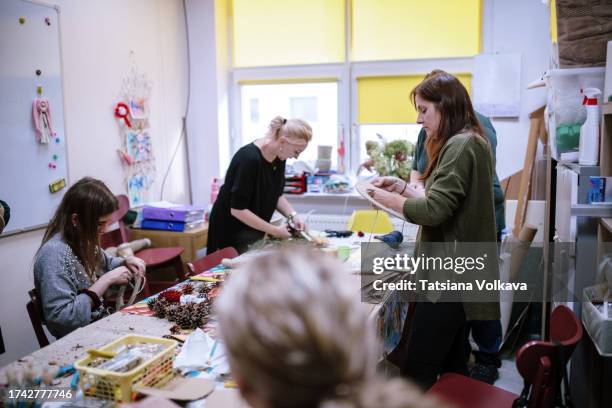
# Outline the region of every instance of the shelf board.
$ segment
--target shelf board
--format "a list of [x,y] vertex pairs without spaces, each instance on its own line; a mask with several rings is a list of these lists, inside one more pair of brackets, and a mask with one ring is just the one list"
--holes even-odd
[[586,217],[591,217],[608,218],[612,217],[612,205],[604,205],[582,204],[575,204],[571,206],[570,214],[573,216]]
[[602,103],[602,114],[605,115],[612,115],[612,102]]

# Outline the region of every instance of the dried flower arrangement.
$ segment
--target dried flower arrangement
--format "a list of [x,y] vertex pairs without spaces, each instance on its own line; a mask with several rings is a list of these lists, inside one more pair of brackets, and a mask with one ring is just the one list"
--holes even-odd
[[381,141],[366,141],[366,150],[369,158],[366,162],[362,163],[361,167],[371,170],[375,170],[380,176],[393,176],[401,178],[405,180],[409,178],[412,162],[412,156],[414,152],[414,145],[408,141],[399,139],[388,142],[381,134],[376,134]]
[[[208,322],[212,307],[212,301],[219,291],[220,283],[216,282],[200,282],[196,283],[190,283],[162,292],[157,296],[148,302],[148,307],[154,312],[156,317],[160,318],[164,318],[174,323],[182,329],[193,329],[204,326]],[[181,303],[181,296],[188,295],[195,296],[197,301],[189,303]]]

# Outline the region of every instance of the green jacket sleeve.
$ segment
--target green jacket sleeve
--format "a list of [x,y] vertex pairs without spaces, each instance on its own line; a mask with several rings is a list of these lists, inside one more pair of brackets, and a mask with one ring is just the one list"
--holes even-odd
[[452,141],[442,149],[437,166],[430,177],[433,177],[425,198],[407,199],[404,204],[403,211],[407,220],[418,225],[437,226],[444,222],[455,213],[465,197],[469,184],[469,176],[472,164],[472,155],[465,151],[472,138],[467,138],[462,140]]

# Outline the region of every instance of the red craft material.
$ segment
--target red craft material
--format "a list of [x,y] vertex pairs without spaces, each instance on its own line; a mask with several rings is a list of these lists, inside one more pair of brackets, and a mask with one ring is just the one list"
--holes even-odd
[[118,119],[122,119],[125,123],[127,127],[132,128],[129,118],[130,111],[128,105],[122,102],[118,102],[116,106],[115,111],[115,115]]

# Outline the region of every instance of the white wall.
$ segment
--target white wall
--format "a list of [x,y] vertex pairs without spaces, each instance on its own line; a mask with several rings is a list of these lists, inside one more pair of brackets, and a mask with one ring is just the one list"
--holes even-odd
[[541,77],[544,72],[548,69],[551,56],[551,48],[549,30],[549,14],[547,6],[538,0],[485,0],[485,8],[483,32],[484,53],[522,53],[521,74],[521,107],[519,119],[493,119],[492,122],[497,132],[498,143],[497,148],[497,165],[496,169],[500,180],[522,169],[529,130],[529,113],[544,105],[546,101],[545,88],[539,88],[527,91],[526,86],[531,82]]
[[[65,109],[69,172],[71,181],[75,181],[87,175],[102,179],[116,193],[126,193],[123,170],[115,150],[121,146],[121,139],[113,112],[114,106],[119,99],[121,82],[130,69],[129,60],[130,50],[134,51],[135,61],[140,71],[146,73],[153,83],[150,124],[157,169],[157,177],[152,189],[154,199],[160,199],[161,182],[179,138],[186,105],[187,85],[187,66],[183,0],[106,0],[102,1],[54,0],[60,7]],[[27,291],[33,287],[32,274],[32,260],[42,238],[42,231],[36,231],[0,239],[0,272],[3,282],[0,286],[0,322],[7,352],[0,356],[0,366],[38,348],[26,311]],[[185,143],[182,143],[166,183],[163,199],[179,202],[189,202],[189,189],[186,167]]]
[[209,204],[212,178],[220,175],[220,167],[220,145],[223,151],[228,151],[229,141],[228,102],[229,49],[228,36],[228,0],[186,0],[188,19],[190,58],[190,68],[192,75],[189,110],[187,121],[189,151],[191,155],[189,162],[191,182],[192,201],[197,204],[205,205]]

